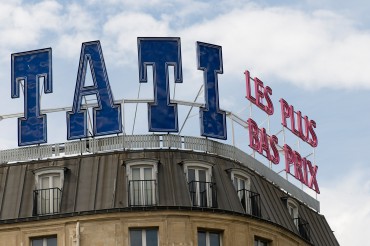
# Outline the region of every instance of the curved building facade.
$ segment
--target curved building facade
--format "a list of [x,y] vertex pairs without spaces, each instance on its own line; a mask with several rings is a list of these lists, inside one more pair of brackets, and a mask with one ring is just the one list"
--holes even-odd
[[[55,157],[0,165],[0,246],[40,246],[60,245],[67,246],[77,245],[81,246],[140,245],[166,245],[235,246],[248,245],[252,246],[339,245],[324,216],[318,213],[305,199],[295,196],[287,189],[278,185],[260,171],[250,166],[264,166],[245,154],[246,159],[232,158],[226,154],[222,155],[220,151],[200,151],[185,149],[175,142],[167,143],[161,138],[161,144],[147,148],[150,141],[143,141],[144,145],[124,148],[117,146],[108,150],[103,147],[104,139],[99,142],[80,141],[74,142],[84,149],[84,153],[67,156],[58,155],[62,150],[66,153],[71,150],[69,146],[52,146]],[[216,142],[206,140],[207,148]],[[232,146],[222,145],[226,149]]]

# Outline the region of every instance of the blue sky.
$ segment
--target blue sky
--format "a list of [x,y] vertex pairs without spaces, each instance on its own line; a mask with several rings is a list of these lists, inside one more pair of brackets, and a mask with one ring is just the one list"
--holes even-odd
[[[137,37],[181,37],[184,83],[176,85],[176,99],[190,101],[194,99],[203,81],[201,72],[196,69],[195,41],[201,41],[222,46],[224,74],[219,76],[220,108],[236,113],[246,120],[249,114],[245,91],[244,70],[249,69],[252,77],[258,77],[273,90],[272,99],[276,109],[275,115],[271,117],[272,131],[280,130],[279,99],[284,98],[298,110],[316,121],[319,144],[315,151],[315,162],[319,166],[318,177],[321,193],[318,197],[321,203],[321,211],[327,218],[341,245],[360,245],[366,241],[362,228],[370,228],[370,169],[367,157],[370,133],[370,17],[370,3],[364,0],[350,1],[318,0],[296,1],[250,1],[234,0],[214,2],[185,0],[169,1],[162,0],[142,1],[115,0],[101,1],[96,0],[74,1],[6,1],[0,0],[0,78],[2,82],[0,115],[23,112],[23,99],[10,99],[10,57],[12,53],[49,47],[53,48],[53,75],[54,93],[42,95],[42,108],[63,107],[72,106],[81,43],[97,39],[101,42],[111,87],[116,99],[136,99],[138,90]],[[48,114],[48,143],[66,142],[65,113]],[[0,121],[0,149],[17,147],[16,119]],[[135,128],[135,134],[147,133],[146,105],[139,105],[139,116]],[[247,130],[236,127],[235,143],[249,154]],[[194,111],[182,134],[200,135],[197,128],[195,133],[192,122],[198,125],[198,114]],[[131,133],[134,105],[129,105],[125,112],[126,133]],[[151,83],[141,85],[141,98],[153,98],[153,88]],[[254,118],[260,119],[259,109],[253,108]],[[187,111],[186,107],[180,111],[180,123]],[[284,167],[281,161],[276,171]],[[304,152],[306,143],[300,143]],[[198,101],[205,101],[203,96]]]

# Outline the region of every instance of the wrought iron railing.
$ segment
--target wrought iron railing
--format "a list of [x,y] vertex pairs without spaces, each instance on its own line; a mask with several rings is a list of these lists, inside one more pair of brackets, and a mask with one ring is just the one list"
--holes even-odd
[[130,180],[128,186],[129,184],[128,194],[129,206],[153,206],[157,205],[157,189],[156,180]]
[[10,163],[14,162],[36,160],[66,156],[91,154],[117,150],[134,149],[154,149],[173,148],[211,153],[231,159],[236,160],[251,169],[256,171],[267,179],[274,183],[314,209],[320,212],[320,205],[317,200],[294,185],[266,166],[255,161],[251,161],[251,157],[237,147],[204,138],[189,136],[184,136],[169,134],[158,135],[154,134],[148,134],[146,135],[122,135],[100,138],[91,138],[54,144],[34,146],[3,150],[0,150],[0,163]]
[[249,190],[243,189],[237,191],[239,198],[244,209],[246,213],[253,215],[257,217],[261,217],[261,207],[260,194]]
[[191,201],[192,202],[192,206],[201,207],[209,207],[216,208],[217,206],[217,194],[216,183],[210,182],[194,181],[192,181],[188,183]]
[[296,218],[295,217],[294,222],[298,228],[300,235],[307,240],[310,241],[310,226],[308,222],[301,218]]
[[36,215],[54,214],[60,212],[60,208],[62,196],[62,190],[58,188],[50,188],[48,189],[44,189],[34,190],[33,195],[34,206],[33,207],[33,214]]

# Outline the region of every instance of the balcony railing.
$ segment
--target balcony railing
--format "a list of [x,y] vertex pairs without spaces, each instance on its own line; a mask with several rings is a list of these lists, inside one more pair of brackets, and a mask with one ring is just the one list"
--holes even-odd
[[128,193],[129,201],[129,206],[153,206],[157,205],[157,189],[156,180],[130,180],[129,183],[129,195]]
[[50,188],[48,189],[44,189],[34,190],[33,196],[34,200],[33,214],[36,215],[54,214],[60,212],[60,207],[62,195],[62,190],[58,188]]
[[295,218],[294,221],[295,224],[297,225],[300,235],[307,240],[310,241],[310,226],[308,222],[301,218]]
[[203,207],[209,207],[216,208],[217,206],[217,193],[216,184],[212,182],[192,181],[188,183],[192,206]]
[[239,197],[243,207],[246,213],[259,217],[261,217],[261,209],[260,194],[249,190],[243,189],[237,191]]
[[[320,205],[318,201],[288,181],[268,167],[257,162],[252,162],[249,155],[236,147],[208,139],[203,137],[183,136],[176,134],[149,134],[145,135],[122,135],[99,138],[92,138],[53,144],[25,147],[12,149],[0,150],[0,163],[9,163],[23,161],[37,160],[51,158],[58,158],[63,156],[67,156],[91,154],[117,150],[134,149],[164,149],[173,148],[177,149],[197,151],[214,154],[228,158],[242,163],[251,169],[256,171],[264,176],[269,180],[288,192],[293,196],[298,198],[312,208],[319,212],[320,210]],[[228,115],[234,117],[234,114]]]

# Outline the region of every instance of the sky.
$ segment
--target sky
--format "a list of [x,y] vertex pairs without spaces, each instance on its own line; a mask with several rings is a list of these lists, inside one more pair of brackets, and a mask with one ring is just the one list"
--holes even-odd
[[[249,102],[245,97],[246,89],[244,71],[249,70],[252,77],[257,77],[272,88],[272,99],[277,113],[270,117],[271,133],[277,133],[281,127],[279,99],[283,98],[296,109],[315,121],[319,143],[315,151],[314,163],[319,167],[317,177],[321,192],[318,196],[321,206],[321,213],[324,214],[341,245],[363,245],[367,240],[363,228],[370,228],[370,171],[368,156],[370,129],[370,17],[370,2],[363,0],[348,1],[340,0],[294,0],[265,1],[231,0],[220,1],[168,0],[130,1],[126,0],[42,1],[0,0],[0,79],[2,86],[0,92],[0,115],[23,112],[23,98],[11,99],[10,90],[11,63],[10,58],[12,53],[51,47],[53,60],[53,93],[42,95],[41,108],[72,107],[81,43],[100,39],[110,83],[115,100],[137,98],[139,89],[137,37],[180,37],[183,68],[183,83],[175,85],[170,82],[171,98],[193,102],[203,82],[202,72],[197,70],[196,55],[196,41],[222,46],[223,64],[223,74],[219,74],[220,109],[231,111],[246,121],[250,115],[262,126],[267,127],[263,112],[254,106],[250,112]],[[135,105],[128,105],[125,109],[125,134],[147,134],[147,105],[139,104],[137,118],[133,128]],[[48,143],[66,142],[65,112],[48,114]],[[17,148],[16,118],[0,121],[0,149]],[[231,136],[231,125],[228,121],[228,139],[225,143],[235,142],[238,147],[249,153],[247,129],[235,125],[235,135]],[[199,123],[197,110],[193,110],[181,134],[199,136],[199,130],[194,125]],[[313,151],[307,144],[288,136],[289,144],[303,153]],[[139,98],[153,98],[153,85],[150,81],[141,85]],[[189,108],[180,108],[178,122],[183,123]],[[282,161],[279,166],[273,167],[275,172],[283,169]],[[204,104],[204,95],[196,101]]]

